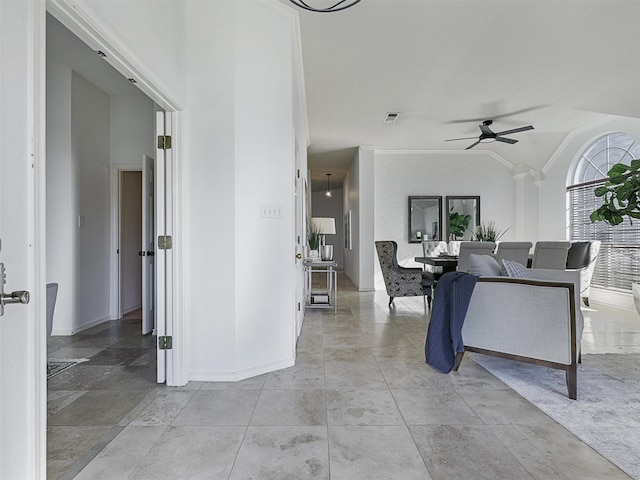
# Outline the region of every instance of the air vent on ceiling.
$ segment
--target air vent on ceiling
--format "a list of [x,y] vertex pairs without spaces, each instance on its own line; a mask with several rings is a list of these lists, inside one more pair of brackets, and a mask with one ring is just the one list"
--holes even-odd
[[399,112],[388,112],[385,117],[384,119],[384,123],[395,123],[397,120],[400,114]]

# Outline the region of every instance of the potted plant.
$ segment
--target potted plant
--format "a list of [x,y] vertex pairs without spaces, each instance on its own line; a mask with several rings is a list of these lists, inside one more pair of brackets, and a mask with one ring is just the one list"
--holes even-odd
[[476,230],[474,233],[474,240],[479,241],[495,242],[501,238],[508,230],[508,228],[504,230],[498,230],[494,221],[488,221],[487,223],[483,222],[478,227],[477,225]]
[[[640,219],[640,159],[632,159],[629,165],[621,163],[613,165],[608,172],[608,181],[602,186],[597,187],[594,192],[595,196],[603,198],[603,204],[590,215],[591,222],[602,221],[612,226],[622,223],[626,217],[632,225],[634,219]],[[636,309],[640,315],[640,284],[632,282],[632,292]]]
[[312,224],[309,228],[307,234],[307,239],[309,247],[309,257],[314,259],[319,258],[319,249],[321,238],[322,233],[322,229],[317,226]]
[[632,224],[632,219],[640,219],[640,160],[634,158],[629,165],[619,163],[612,166],[608,173],[609,180],[602,186],[597,187],[594,192],[597,197],[602,197],[604,204],[590,214],[591,222],[602,221],[613,226],[621,224],[626,216]]
[[471,216],[466,214],[461,214],[457,212],[451,211],[449,215],[449,233],[453,238],[453,240],[463,236],[468,227]]

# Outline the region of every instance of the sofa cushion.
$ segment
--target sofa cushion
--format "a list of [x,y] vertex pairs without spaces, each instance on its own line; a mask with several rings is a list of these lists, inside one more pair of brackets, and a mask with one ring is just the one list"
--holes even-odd
[[476,276],[501,276],[501,268],[497,261],[491,255],[484,255],[470,254],[469,259],[469,273]]
[[525,266],[517,262],[504,259],[502,261],[502,275],[506,276],[518,278],[530,278],[529,272]]

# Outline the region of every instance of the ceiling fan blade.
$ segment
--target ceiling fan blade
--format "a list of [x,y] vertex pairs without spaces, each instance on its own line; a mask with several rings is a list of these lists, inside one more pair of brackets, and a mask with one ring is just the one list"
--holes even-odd
[[482,133],[487,136],[491,136],[495,135],[493,131],[490,128],[490,126],[483,123],[484,124],[479,125],[479,127]]
[[476,139],[479,137],[475,136],[473,137],[471,137],[457,138],[444,140],[447,141],[452,141],[465,140]]
[[522,127],[514,129],[498,132],[497,135],[505,135],[531,130],[535,129],[534,128],[534,127],[530,125],[528,126]]
[[480,143],[479,139],[478,141],[477,141],[471,145],[466,148],[465,150],[468,150],[474,147]]
[[505,143],[514,144],[518,142],[518,140],[516,140],[499,136],[496,136],[495,140],[498,141]]

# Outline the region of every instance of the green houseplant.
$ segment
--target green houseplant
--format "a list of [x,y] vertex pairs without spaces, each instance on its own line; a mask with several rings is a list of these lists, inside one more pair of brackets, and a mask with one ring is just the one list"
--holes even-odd
[[[322,229],[317,226],[312,224],[309,228],[307,232],[307,239],[310,251],[310,257],[318,257],[319,255],[318,253],[321,240],[321,236],[323,232]],[[315,252],[315,256],[313,253],[311,252]]]
[[498,230],[494,221],[490,221],[486,222],[482,222],[481,225],[477,226],[473,236],[476,241],[492,241],[494,242],[500,239],[509,229],[502,230]]
[[608,173],[609,180],[602,186],[597,187],[594,192],[596,197],[602,197],[604,203],[590,215],[591,222],[602,221],[613,226],[621,224],[626,216],[632,224],[632,219],[640,219],[640,160],[635,159],[630,162],[630,165],[619,163],[612,166]]
[[[632,225],[634,219],[640,219],[640,159],[632,159],[629,165],[618,163],[612,166],[608,173],[609,180],[602,186],[596,187],[594,193],[596,197],[602,197],[604,203],[590,215],[591,223],[602,221],[612,226],[620,224],[627,218]],[[636,309],[640,315],[640,284],[632,282],[632,292]]]
[[471,217],[470,215],[460,213],[451,211],[449,215],[449,234],[456,239],[459,237],[463,236],[468,227]]

